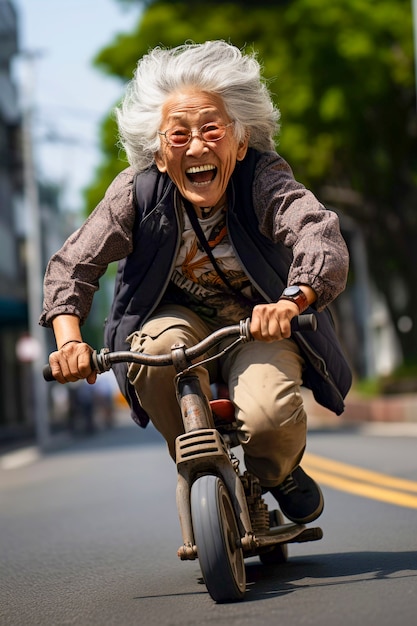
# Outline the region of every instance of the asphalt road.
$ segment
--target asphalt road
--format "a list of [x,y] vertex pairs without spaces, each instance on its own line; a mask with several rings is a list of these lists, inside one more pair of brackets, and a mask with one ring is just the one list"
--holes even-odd
[[176,472],[158,435],[151,429],[144,431],[123,419],[115,429],[75,442],[61,450],[37,459],[29,458],[9,469],[0,469],[0,624],[16,626],[106,625],[187,626],[222,625],[339,626],[414,624],[417,610],[417,431],[412,427],[401,433],[390,426],[374,427],[372,431],[331,429],[311,431],[305,465],[322,483],[326,504],[320,523],[325,535],[321,542],[290,545],[290,560],[283,566],[263,566],[256,557],[246,561],[248,586],[244,602],[217,606],[209,596],[202,581],[198,561],[181,563],[176,554],[181,541],[175,501]]

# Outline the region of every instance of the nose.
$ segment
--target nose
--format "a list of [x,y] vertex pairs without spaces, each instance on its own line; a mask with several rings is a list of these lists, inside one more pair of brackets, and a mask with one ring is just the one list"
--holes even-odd
[[190,154],[200,154],[207,150],[208,150],[206,143],[201,136],[199,131],[197,131],[191,134],[190,141],[187,147],[187,152]]

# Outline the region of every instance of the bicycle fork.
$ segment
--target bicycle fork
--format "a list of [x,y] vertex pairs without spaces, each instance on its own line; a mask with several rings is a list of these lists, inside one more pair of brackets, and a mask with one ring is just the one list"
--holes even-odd
[[220,434],[214,426],[212,414],[208,401],[202,394],[200,383],[196,375],[188,373],[177,378],[177,392],[183,418],[185,433],[176,438],[176,461],[178,475],[176,493],[176,500],[183,540],[183,544],[178,551],[178,556],[183,560],[194,560],[197,556],[197,549],[194,538],[191,514],[191,504],[190,497],[192,484],[197,477],[204,474],[212,474],[220,477],[226,485],[235,513],[241,539],[240,544],[246,551],[254,548],[254,537],[244,489],[238,473],[232,464],[229,454],[228,448]]

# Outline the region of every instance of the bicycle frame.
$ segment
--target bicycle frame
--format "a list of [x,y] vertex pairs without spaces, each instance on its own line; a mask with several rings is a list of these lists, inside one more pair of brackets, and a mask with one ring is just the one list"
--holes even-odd
[[190,504],[190,493],[191,487],[197,476],[206,473],[211,473],[222,478],[228,490],[239,527],[241,547],[247,550],[254,548],[252,526],[244,489],[238,473],[232,463],[227,445],[214,425],[212,413],[209,404],[202,393],[198,376],[180,372],[177,378],[177,386],[185,433],[176,438],[176,462],[178,475],[176,493],[176,500],[183,540],[183,544],[178,551],[178,556],[183,560],[197,558],[197,549],[194,538]]

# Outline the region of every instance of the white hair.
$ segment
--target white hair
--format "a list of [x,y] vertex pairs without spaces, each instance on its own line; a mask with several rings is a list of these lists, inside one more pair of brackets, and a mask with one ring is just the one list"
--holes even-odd
[[172,49],[157,47],[139,60],[134,76],[128,85],[125,96],[116,111],[120,142],[126,153],[129,162],[138,172],[153,164],[155,153],[160,149],[160,139],[158,133],[162,119],[162,108],[168,96],[185,87],[195,87],[203,91],[216,94],[222,98],[227,113],[234,122],[236,136],[239,142],[249,135],[249,146],[262,151],[274,149],[274,136],[278,133],[280,113],[274,104],[261,74],[261,68],[254,54],[244,54],[236,47],[224,41],[209,41],[202,44],[187,43]]

